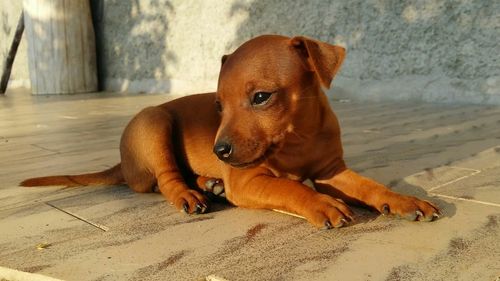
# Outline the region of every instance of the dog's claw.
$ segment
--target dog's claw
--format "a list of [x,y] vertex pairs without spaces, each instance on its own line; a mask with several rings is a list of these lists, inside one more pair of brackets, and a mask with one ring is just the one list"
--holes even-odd
[[339,224],[334,226],[336,228],[340,228],[346,225],[347,224],[348,224],[347,220],[345,219],[341,219],[340,223]]
[[332,227],[332,225],[330,221],[328,220],[327,219],[324,223],[324,225],[323,229],[328,230],[326,229],[331,229]]
[[210,179],[205,182],[206,191],[213,192],[213,188],[216,183],[216,179]]
[[438,213],[433,213],[432,218],[432,220],[435,220],[440,218],[440,214]]
[[414,220],[420,220],[424,218],[424,215],[422,211],[418,210],[417,210],[415,214],[416,214],[416,219]]
[[390,212],[389,206],[388,204],[384,204],[382,207],[382,214],[384,215],[388,215]]
[[183,212],[188,213],[189,213],[189,206],[187,202],[183,204]]
[[196,213],[198,214],[202,214],[206,212],[208,208],[208,206],[206,204],[202,203],[197,203],[196,206]]
[[197,204],[196,205],[196,211],[194,211],[198,214],[203,213],[203,208],[201,204],[199,203]]
[[221,184],[217,184],[215,185],[214,185],[213,189],[213,193],[218,196],[219,196],[224,192],[224,188]]

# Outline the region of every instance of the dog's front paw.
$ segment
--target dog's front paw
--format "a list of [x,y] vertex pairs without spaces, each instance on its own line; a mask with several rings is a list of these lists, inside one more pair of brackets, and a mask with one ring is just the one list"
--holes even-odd
[[382,203],[378,208],[379,212],[385,215],[392,215],[412,221],[423,221],[427,222],[432,221],[440,217],[440,211],[438,207],[427,201],[421,200],[414,197],[395,194],[395,195],[388,197],[385,203]]
[[333,227],[337,228],[342,227],[346,225],[351,221],[353,221],[353,213],[347,205],[335,199],[328,195],[322,194],[318,194],[309,202],[307,202],[306,209],[305,213],[303,214],[308,221],[319,228],[325,229],[329,229]]
[[205,184],[205,191],[210,194],[212,194],[218,197],[221,197],[226,198],[224,184],[222,180],[220,179],[210,178],[212,179],[207,180]]
[[183,212],[190,214],[196,213],[197,214],[205,213],[208,209],[208,203],[206,197],[197,191],[189,189],[179,193],[173,201],[173,203],[177,209]]

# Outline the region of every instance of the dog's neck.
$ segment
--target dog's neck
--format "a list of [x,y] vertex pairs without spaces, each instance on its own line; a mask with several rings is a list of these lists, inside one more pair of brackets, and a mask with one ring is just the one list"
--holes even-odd
[[[274,171],[280,171],[279,176],[290,178],[296,180],[303,180],[312,177],[321,177],[325,174],[329,174],[339,165],[343,163],[342,158],[342,150],[340,140],[340,129],[337,119],[328,102],[326,95],[322,92],[317,92],[315,100],[309,100],[303,106],[311,107],[306,111],[301,112],[310,112],[312,115],[304,116],[297,116],[293,124],[294,128],[287,133],[279,150],[267,160],[266,166]],[[326,158],[333,161],[327,162],[323,161],[325,154],[332,156]],[[304,155],[305,148],[308,153]],[[297,162],[297,157],[301,160]]]
[[318,135],[328,134],[332,131],[338,130],[338,126],[337,119],[332,111],[325,93],[320,90],[320,91],[306,98],[305,103],[301,106],[306,108],[306,110],[300,110],[300,112],[308,112],[308,116],[301,115],[297,115],[293,121],[294,130],[287,136],[288,141],[292,143],[297,143],[306,144],[303,142],[317,142]]

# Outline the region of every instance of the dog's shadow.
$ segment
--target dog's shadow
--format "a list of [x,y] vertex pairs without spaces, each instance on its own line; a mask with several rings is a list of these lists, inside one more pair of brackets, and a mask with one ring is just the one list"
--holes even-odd
[[[455,204],[446,201],[436,196],[433,196],[427,192],[424,188],[418,186],[412,185],[402,180],[391,182],[388,186],[391,190],[400,194],[405,195],[417,197],[417,198],[431,202],[434,205],[439,208],[440,212],[439,218],[447,217],[452,218],[456,213],[456,208]],[[356,220],[353,224],[366,223],[372,221],[376,219],[381,215],[379,212],[368,207],[360,206],[351,206],[356,215]]]
[[[392,182],[389,186],[390,189],[401,194],[413,196],[430,202],[439,208],[441,213],[439,217],[453,217],[456,213],[456,208],[455,204],[447,202],[435,196],[430,195],[425,189],[408,183],[402,180]],[[350,205],[355,214],[355,220],[352,224],[364,224],[376,220],[381,214],[377,211],[365,206]],[[203,192],[210,202],[210,212],[217,212],[229,210],[237,207],[233,205],[224,197],[217,196],[209,192]]]
[[394,191],[403,194],[417,197],[417,198],[425,200],[430,202],[435,205],[439,208],[441,213],[440,217],[453,217],[456,213],[456,208],[455,204],[446,201],[436,196],[433,196],[427,192],[424,188],[410,184],[403,180],[399,180],[389,184],[389,188]]
[[228,210],[237,207],[233,205],[224,197],[215,195],[212,193],[204,191],[203,193],[208,199],[210,203],[210,213],[217,212]]

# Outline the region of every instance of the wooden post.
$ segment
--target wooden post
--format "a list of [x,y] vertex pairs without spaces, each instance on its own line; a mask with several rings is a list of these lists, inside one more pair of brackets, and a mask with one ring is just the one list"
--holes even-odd
[[91,15],[89,0],[24,0],[23,4],[28,46],[28,59],[32,94],[64,94],[93,92],[97,91],[97,74],[96,67],[95,38]]
[[7,88],[8,83],[10,76],[12,68],[19,44],[21,40],[24,29],[24,14],[22,11],[17,25],[17,26],[11,46],[8,54],[5,60],[1,78],[0,83],[0,94],[4,94]]

